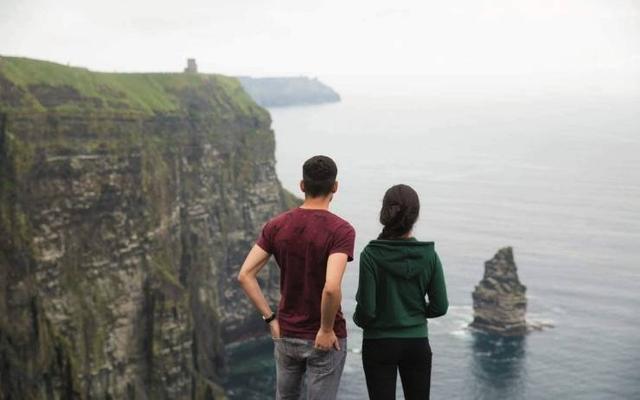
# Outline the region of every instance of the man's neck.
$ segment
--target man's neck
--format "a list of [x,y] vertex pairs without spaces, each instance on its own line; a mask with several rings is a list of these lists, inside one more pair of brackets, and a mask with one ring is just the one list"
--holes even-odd
[[331,200],[331,196],[311,198],[307,197],[304,201],[300,208],[307,209],[315,209],[328,210]]

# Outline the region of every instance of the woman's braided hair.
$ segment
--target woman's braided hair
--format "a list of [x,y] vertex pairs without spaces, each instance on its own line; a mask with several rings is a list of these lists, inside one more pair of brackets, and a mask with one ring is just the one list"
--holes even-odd
[[377,239],[397,239],[410,232],[418,218],[420,206],[418,195],[414,189],[407,185],[401,184],[390,187],[385,193],[379,219],[383,229]]

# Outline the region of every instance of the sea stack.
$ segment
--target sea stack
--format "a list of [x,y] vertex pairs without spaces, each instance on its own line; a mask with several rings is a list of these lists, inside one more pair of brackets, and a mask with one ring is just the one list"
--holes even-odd
[[499,250],[493,258],[485,262],[485,270],[483,278],[476,287],[472,294],[474,313],[474,318],[470,327],[490,333],[508,336],[525,335],[528,329],[525,318],[527,301],[525,296],[526,287],[520,283],[511,247],[506,247]]

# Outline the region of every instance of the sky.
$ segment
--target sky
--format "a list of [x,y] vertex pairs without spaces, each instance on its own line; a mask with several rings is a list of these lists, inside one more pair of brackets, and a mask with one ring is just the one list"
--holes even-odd
[[173,2],[154,0],[0,0],[0,55],[14,55],[42,59],[104,71],[181,71],[188,57],[196,58],[201,71],[238,75],[268,76],[279,75],[344,76],[423,76],[443,74],[461,76],[569,76],[596,74],[640,79],[640,0],[436,0],[339,0],[317,1],[291,0],[182,0]]

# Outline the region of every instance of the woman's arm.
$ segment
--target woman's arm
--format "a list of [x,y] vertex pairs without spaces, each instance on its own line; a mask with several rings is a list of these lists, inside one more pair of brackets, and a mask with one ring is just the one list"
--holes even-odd
[[373,266],[370,262],[369,257],[363,252],[360,257],[359,276],[359,284],[356,296],[357,306],[353,318],[354,321],[359,327],[364,328],[376,317],[376,283],[375,274],[373,270]]
[[441,263],[437,253],[435,253],[435,265],[434,272],[428,285],[427,291],[429,302],[427,307],[426,316],[428,318],[435,318],[446,314],[448,307],[448,302],[444,275]]

